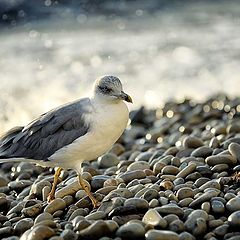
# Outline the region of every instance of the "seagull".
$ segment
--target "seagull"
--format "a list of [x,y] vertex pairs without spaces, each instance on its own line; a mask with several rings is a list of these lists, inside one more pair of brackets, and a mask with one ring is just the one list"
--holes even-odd
[[82,176],[81,165],[83,161],[90,161],[97,158],[109,150],[122,134],[128,124],[129,118],[129,111],[125,101],[132,103],[132,98],[123,91],[122,84],[119,78],[112,76],[103,76],[96,80],[94,84],[91,96],[88,98],[83,98],[63,105],[44,113],[24,127],[16,127],[10,130],[0,137],[0,162],[31,162],[46,167],[57,167],[54,177],[53,185],[48,197],[49,202],[54,200],[57,183],[62,170],[72,168],[77,172],[79,183],[89,197],[92,203],[94,208],[98,206],[98,202],[91,192]]

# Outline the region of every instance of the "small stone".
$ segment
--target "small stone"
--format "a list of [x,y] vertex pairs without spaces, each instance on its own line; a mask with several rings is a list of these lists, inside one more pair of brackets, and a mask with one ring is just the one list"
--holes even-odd
[[34,227],[29,233],[27,240],[40,240],[47,239],[55,235],[55,231],[49,227],[41,225]]
[[205,161],[208,165],[213,166],[218,164],[222,164],[235,165],[237,161],[236,158],[230,155],[225,154],[223,155],[216,155],[207,157]]
[[77,240],[78,238],[77,234],[72,230],[71,229],[67,229],[63,231],[60,236],[61,237],[65,240],[71,240],[69,239],[73,240]]
[[47,212],[51,214],[57,211],[57,210],[61,210],[66,208],[66,203],[63,199],[59,198],[57,198],[53,200],[50,204],[45,207],[44,212]]
[[209,147],[205,146],[202,146],[194,150],[191,154],[191,156],[198,157],[206,158],[207,157],[211,155],[213,151],[213,149]]
[[228,218],[228,223],[233,227],[240,227],[240,211],[236,211],[232,213]]
[[143,152],[139,154],[135,159],[135,161],[147,161],[147,163],[150,159],[152,155],[152,153],[150,152]]
[[117,166],[119,162],[119,160],[117,156],[118,155],[116,155],[112,153],[107,153],[98,158],[98,164],[100,168],[108,168],[113,166]]
[[145,234],[146,240],[179,240],[179,235],[172,231],[164,230],[150,230]]
[[149,202],[154,199],[157,199],[159,196],[159,194],[157,190],[153,189],[148,189],[142,196],[142,198]]
[[239,163],[240,161],[240,144],[236,143],[231,143],[228,147],[228,149],[231,155],[238,160]]
[[145,233],[145,229],[142,225],[137,223],[133,223],[129,222],[129,223],[123,225],[117,230],[116,235],[117,236],[123,239],[128,239],[130,235],[131,237],[132,238],[140,238],[140,239],[144,237]]
[[210,190],[204,193],[200,196],[190,203],[189,207],[193,208],[198,205],[203,203],[204,202],[208,201],[213,197],[215,197],[219,195],[220,191],[218,190]]
[[180,220],[179,219],[172,221],[169,225],[169,230],[173,231],[174,232],[181,232],[185,230],[185,228],[184,223]]
[[187,232],[183,232],[179,234],[179,240],[196,240],[196,238],[191,234]]
[[4,187],[8,185],[9,181],[8,179],[3,176],[0,176],[0,187]]
[[115,143],[109,151],[109,153],[112,153],[118,156],[125,152],[125,150],[124,146],[118,143]]
[[102,220],[99,220],[93,223],[88,227],[78,232],[80,233],[78,234],[80,238],[92,240],[90,239],[98,239],[111,233],[106,222]]
[[131,205],[136,207],[138,209],[147,209],[149,208],[149,204],[148,203],[145,199],[137,198],[129,198],[131,199],[127,199],[124,204],[124,206],[131,206]]
[[232,212],[239,211],[240,209],[240,197],[238,196],[235,197],[231,199],[226,203],[226,207],[228,211]]
[[176,194],[177,198],[180,200],[181,200],[185,198],[192,198],[194,195],[193,190],[191,188],[187,187],[182,187],[184,188],[179,189]]
[[51,190],[52,189],[48,186],[44,186],[46,187],[43,187],[42,192],[42,197],[43,201],[47,201],[48,196]]
[[[69,195],[73,195],[79,190],[83,188],[80,185],[78,180],[75,180],[75,181],[69,184],[61,189],[57,191],[56,190],[55,196],[56,200],[58,198],[63,198],[65,196]],[[86,185],[87,185],[90,190],[91,188],[91,187],[89,183],[85,180],[84,181]]]
[[42,181],[33,184],[31,189],[30,194],[32,194],[32,193],[38,197],[39,198],[43,197],[42,196],[42,189],[46,186],[48,186],[50,189],[51,187],[52,186],[50,182],[46,180],[40,180]]
[[93,213],[92,213],[88,215],[85,217],[87,221],[88,220],[97,220],[104,219],[106,217],[106,213],[102,211],[98,211]]
[[215,213],[219,214],[223,214],[225,212],[225,208],[224,204],[220,201],[216,200],[213,200],[211,203],[212,211]]
[[125,183],[129,183],[130,182],[134,179],[142,179],[146,177],[146,175],[144,171],[140,170],[133,170],[135,171],[130,171],[122,174],[120,177]]
[[190,163],[190,164],[181,170],[176,176],[178,178],[184,178],[195,170],[197,165],[194,163]]
[[181,217],[184,214],[183,209],[178,206],[174,204],[168,204],[160,207],[156,207],[155,210],[159,212],[161,214],[176,214],[176,215]]
[[4,227],[1,227],[0,230],[0,237],[1,239],[8,236],[13,234],[14,230],[12,227],[8,226]]
[[220,182],[219,184],[218,180],[214,179],[212,180],[211,180],[207,182],[198,188],[202,191],[203,191],[208,188],[214,188],[219,190],[221,189]]
[[41,203],[36,204],[34,205],[23,209],[22,212],[25,215],[23,216],[30,217],[34,217],[38,215],[42,212],[43,206]]
[[25,218],[17,222],[15,226],[14,227],[15,232],[17,235],[21,235],[26,231],[32,227],[34,223],[32,219],[30,218]]
[[174,166],[166,165],[168,166],[163,167],[162,171],[161,169],[162,174],[164,174],[177,175],[179,172],[179,168]]
[[42,221],[49,220],[53,220],[53,216],[49,213],[47,212],[45,212],[37,216],[34,222],[34,226],[35,225]]
[[145,224],[151,225],[154,226],[158,226],[162,228],[166,228],[167,226],[167,221],[161,217],[161,216],[155,209],[151,209],[147,211],[144,216],[142,220]]
[[32,181],[28,180],[22,180],[18,181],[13,181],[8,183],[8,185],[10,188],[11,189],[17,191],[15,192],[20,192],[27,187],[31,185],[32,185]]
[[186,137],[183,141],[183,146],[186,148],[197,148],[203,146],[204,144],[201,139],[191,136]]
[[150,169],[150,166],[148,162],[144,161],[136,161],[138,162],[134,162],[129,165],[127,169],[128,171],[141,170]]

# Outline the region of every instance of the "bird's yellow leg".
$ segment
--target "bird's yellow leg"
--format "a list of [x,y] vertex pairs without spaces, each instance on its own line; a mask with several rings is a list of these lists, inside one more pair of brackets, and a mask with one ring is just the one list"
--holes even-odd
[[100,207],[99,206],[100,204],[97,200],[93,195],[84,181],[84,180],[81,175],[80,172],[78,175],[79,179],[79,183],[83,189],[86,193],[88,197],[89,197],[92,202],[94,208]]
[[59,167],[55,172],[54,177],[54,179],[51,191],[50,192],[48,195],[47,201],[50,202],[55,199],[55,194],[56,188],[59,178],[60,175],[62,170],[63,170],[63,169]]

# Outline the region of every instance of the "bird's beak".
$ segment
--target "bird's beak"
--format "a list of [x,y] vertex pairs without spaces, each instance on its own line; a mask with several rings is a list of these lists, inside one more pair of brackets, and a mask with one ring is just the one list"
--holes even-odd
[[120,98],[125,101],[128,102],[133,103],[132,99],[129,95],[122,91],[120,95]]

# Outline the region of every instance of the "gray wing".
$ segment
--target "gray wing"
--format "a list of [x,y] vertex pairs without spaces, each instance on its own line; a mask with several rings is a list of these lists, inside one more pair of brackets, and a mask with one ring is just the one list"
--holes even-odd
[[61,148],[71,143],[76,139],[86,134],[90,126],[85,119],[86,114],[90,113],[92,105],[89,98],[85,98],[80,100],[61,106],[42,115],[25,127],[17,127],[12,129],[1,137],[0,142],[0,158],[13,158],[21,157],[40,160],[46,160],[55,152]]

